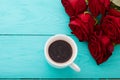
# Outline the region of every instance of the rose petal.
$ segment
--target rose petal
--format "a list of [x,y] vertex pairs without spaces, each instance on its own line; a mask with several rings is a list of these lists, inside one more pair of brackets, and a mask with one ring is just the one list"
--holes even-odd
[[70,2],[68,1],[70,0],[61,0],[62,3],[65,9],[66,13],[70,16],[74,16],[75,12],[74,14],[74,10]]
[[120,42],[120,34],[119,36],[120,32],[120,18],[114,16],[108,15],[104,18],[104,19],[102,23],[102,29],[103,31],[114,43],[119,44]]
[[100,13],[101,14],[104,16],[105,15],[107,10],[109,10],[110,6],[110,0],[88,0],[88,4],[90,12],[94,15],[93,16],[97,17]]
[[120,11],[118,11],[115,9],[111,8],[108,12],[108,15],[111,15],[116,17],[120,17]]
[[95,22],[95,21],[92,16],[88,13],[83,14],[85,13],[81,14],[79,14],[78,17],[75,18],[70,20],[70,21],[69,25],[71,30],[72,30],[73,34],[75,34],[77,38],[81,41],[88,41],[89,37],[89,36],[93,31],[94,26]]
[[90,37],[88,45],[90,52],[94,59],[96,60],[97,64],[100,64],[106,61],[107,59],[108,61],[108,59],[112,54],[112,50],[113,52],[114,47],[112,43],[108,37],[102,33],[100,32],[101,33],[94,32]]
[[74,16],[78,16],[77,15],[84,12],[87,8],[87,6],[85,0],[61,0],[62,3],[64,7],[66,12],[70,17]]

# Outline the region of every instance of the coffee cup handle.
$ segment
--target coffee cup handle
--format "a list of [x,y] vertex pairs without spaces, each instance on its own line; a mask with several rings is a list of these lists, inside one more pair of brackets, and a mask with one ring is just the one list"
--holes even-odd
[[70,67],[77,72],[80,72],[80,67],[74,63],[73,63],[69,65],[71,66]]

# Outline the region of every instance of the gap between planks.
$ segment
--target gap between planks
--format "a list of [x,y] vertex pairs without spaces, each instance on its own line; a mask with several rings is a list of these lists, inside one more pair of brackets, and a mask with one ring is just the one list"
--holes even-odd
[[[0,36],[53,36],[57,34],[55,34],[0,34]],[[70,36],[75,36],[72,34],[64,34]]]

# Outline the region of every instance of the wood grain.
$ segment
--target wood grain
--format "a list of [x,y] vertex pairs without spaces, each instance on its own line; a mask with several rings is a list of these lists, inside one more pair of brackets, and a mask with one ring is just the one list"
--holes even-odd
[[5,0],[0,0],[0,34],[56,34],[58,33],[71,34],[68,26],[69,20],[69,18],[65,12],[60,0],[28,0],[11,0],[13,1]]

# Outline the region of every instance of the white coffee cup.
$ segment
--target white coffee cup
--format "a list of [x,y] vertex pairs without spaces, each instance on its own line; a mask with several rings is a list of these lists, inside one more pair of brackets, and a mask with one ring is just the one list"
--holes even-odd
[[[57,34],[57,35],[50,37],[47,41],[45,45],[45,46],[44,50],[46,59],[49,64],[56,68],[64,68],[68,66],[69,66],[74,70],[78,72],[80,72],[80,67],[79,69],[78,65],[75,64],[74,61],[76,59],[77,53],[78,49],[77,51],[77,46],[73,39],[66,35],[62,34]],[[73,51],[71,58],[67,61],[63,63],[58,63],[54,61],[50,58],[48,50],[50,45],[54,42],[58,40],[62,40],[65,41],[70,44],[72,48],[72,53]]]

